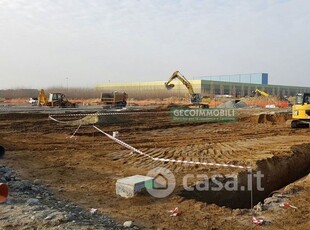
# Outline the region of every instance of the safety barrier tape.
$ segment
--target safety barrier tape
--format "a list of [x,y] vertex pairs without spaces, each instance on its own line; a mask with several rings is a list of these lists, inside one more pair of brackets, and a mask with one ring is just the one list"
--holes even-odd
[[69,121],[62,121],[58,120],[50,115],[50,116],[47,117],[53,121],[56,121],[58,123],[65,124],[69,124],[73,122],[79,121],[83,120],[81,119]]
[[[246,166],[236,165],[221,163],[213,163],[205,162],[193,161],[179,160],[162,158],[154,157],[137,149],[122,141],[115,137],[113,133],[113,136],[112,136],[100,129],[94,125],[93,126],[95,129],[114,141],[124,147],[133,151],[134,152],[147,157],[154,161],[170,162],[174,163],[189,164],[202,165],[207,166],[228,167],[233,168],[246,169],[253,173],[252,168],[253,167]],[[253,208],[253,190],[251,190],[251,203],[252,213],[253,223],[255,223]],[[60,121],[56,119],[51,116],[49,116],[49,118],[57,122],[62,123],[68,123],[68,121]],[[81,126],[82,124],[81,122],[78,127],[75,131],[70,137],[70,138],[74,137],[74,136]],[[104,115],[108,115],[106,112]],[[97,114],[91,114],[94,115],[99,115]],[[116,113],[114,114],[118,114],[120,113]],[[125,113],[123,114],[127,114],[129,113]],[[252,183],[251,186],[252,188]]]
[[[169,162],[187,164],[203,165],[208,166],[227,167],[245,169],[251,169],[251,167],[247,166],[235,165],[231,164],[219,163],[201,162],[197,161],[191,161],[181,160],[162,158],[154,157],[139,150],[120,140],[115,137],[110,135],[97,127],[93,125],[94,128],[114,141],[119,144],[126,148],[131,150],[139,154],[147,157],[155,161]],[[90,114],[93,115],[107,115],[122,114],[126,114],[151,113],[149,112],[134,112],[132,113],[106,113]],[[50,119],[59,123],[62,123],[66,124],[71,122],[73,121],[62,121],[55,119],[51,114],[49,117]],[[74,136],[81,126],[83,122],[81,122],[78,127],[75,131],[70,138],[74,137]],[[79,115],[80,116],[82,114],[66,114],[69,116],[75,115]],[[81,119],[79,120],[73,120],[76,121],[81,121]],[[87,114],[83,114],[84,117]],[[59,116],[63,116],[62,114]]]
[[170,113],[170,111],[163,111],[145,112],[147,111],[141,112],[141,111],[139,112],[122,112],[104,113],[85,113],[67,114],[50,114],[50,117],[67,117],[84,116],[102,116],[119,115],[125,115],[142,114],[148,114],[157,113],[155,114],[162,113]]
[[148,114],[157,113],[155,114],[162,113],[171,113],[168,111],[161,111],[157,112],[126,112],[118,113],[120,112],[108,113],[88,113],[82,114],[84,113],[72,114],[50,114],[48,118],[56,122],[64,124],[69,124],[73,122],[82,121],[81,119],[66,121],[62,121],[54,117],[69,117],[92,116],[102,116],[119,115],[124,115],[141,114]]
[[247,166],[236,165],[221,163],[213,163],[194,161],[179,160],[163,158],[154,157],[139,150],[120,140],[115,137],[112,136],[95,126],[93,125],[94,128],[100,132],[124,147],[133,151],[139,154],[147,157],[155,161],[169,162],[186,164],[190,164],[201,165],[210,166],[227,167],[245,169],[251,169],[251,167]]
[[69,137],[66,138],[70,138],[70,139],[74,137],[77,132],[80,128],[82,124],[83,123],[80,123],[76,130],[75,129],[74,133]]

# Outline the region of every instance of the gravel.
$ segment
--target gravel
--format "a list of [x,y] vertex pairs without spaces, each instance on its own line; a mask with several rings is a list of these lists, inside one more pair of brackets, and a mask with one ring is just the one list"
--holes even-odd
[[76,204],[66,200],[62,200],[54,196],[53,192],[43,185],[39,179],[34,180],[33,182],[19,178],[14,170],[0,164],[0,183],[7,183],[9,187],[9,199],[4,203],[0,204],[0,229],[82,229],[138,229],[138,227],[132,224],[123,226],[123,224],[115,222],[115,221],[97,211],[91,212],[80,207]]

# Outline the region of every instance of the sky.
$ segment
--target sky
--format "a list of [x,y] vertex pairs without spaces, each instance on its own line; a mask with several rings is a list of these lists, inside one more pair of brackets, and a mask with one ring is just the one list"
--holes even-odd
[[95,87],[96,84],[126,82],[155,81],[166,81],[174,71],[178,70],[190,80],[200,76],[264,72],[269,74],[269,84],[310,86],[309,76],[310,70],[310,1],[304,0],[103,0],[0,0],[0,89],[17,88],[74,87]]

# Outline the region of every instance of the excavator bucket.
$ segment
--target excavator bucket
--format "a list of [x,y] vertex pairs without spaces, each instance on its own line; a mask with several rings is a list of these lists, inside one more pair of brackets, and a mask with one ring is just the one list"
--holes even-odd
[[9,193],[8,189],[8,185],[3,183],[0,183],[0,203],[2,203],[6,201],[8,197]]
[[175,85],[173,84],[169,84],[165,83],[165,87],[169,90],[173,88]]

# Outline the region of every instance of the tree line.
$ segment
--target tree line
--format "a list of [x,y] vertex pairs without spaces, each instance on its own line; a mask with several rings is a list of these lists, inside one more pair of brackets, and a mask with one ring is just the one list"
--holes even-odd
[[[62,87],[52,87],[54,88],[50,88],[44,89],[46,94],[52,93],[61,93],[65,94],[67,98],[84,99],[96,98],[100,98],[101,91],[94,88],[67,88],[69,89]],[[0,98],[11,99],[23,98],[38,97],[38,95],[40,91],[40,89],[7,89],[5,90],[0,90]]]

